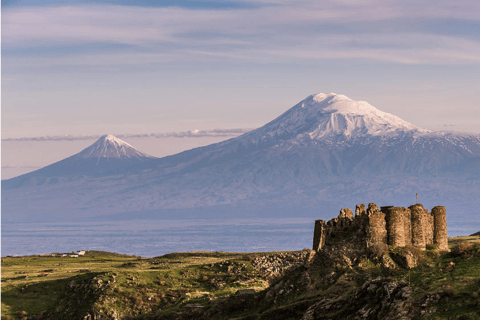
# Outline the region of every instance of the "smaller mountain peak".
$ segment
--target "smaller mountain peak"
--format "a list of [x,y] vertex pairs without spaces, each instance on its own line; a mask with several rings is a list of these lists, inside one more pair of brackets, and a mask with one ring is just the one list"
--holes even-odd
[[153,158],[148,155],[141,152],[126,142],[120,139],[113,135],[109,134],[105,134],[89,147],[85,149],[78,154],[83,158],[115,158],[119,159],[138,158]]
[[124,142],[125,144],[127,143],[113,135],[109,134],[104,134],[106,135],[101,136],[97,142],[103,142],[103,141],[119,143],[123,144]]
[[101,139],[108,140],[112,140],[117,139],[116,136],[110,134],[106,134],[102,136]]

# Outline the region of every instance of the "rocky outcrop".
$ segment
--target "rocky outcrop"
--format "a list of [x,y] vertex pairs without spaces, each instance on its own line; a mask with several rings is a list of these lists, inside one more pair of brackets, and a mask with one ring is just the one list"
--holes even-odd
[[80,319],[82,318],[86,320],[103,319],[109,319],[113,320],[118,319],[118,313],[113,309],[107,314],[101,314],[94,304],[111,288],[110,284],[114,282],[114,276],[106,283],[102,279],[102,275],[92,273],[85,276],[78,276],[71,279],[66,285],[64,289],[64,298],[60,301],[55,309],[49,311],[39,315],[37,319]]
[[323,299],[310,306],[301,320],[340,319],[350,319],[354,320],[367,319],[413,319],[415,312],[410,299],[412,290],[405,281],[389,281],[380,277],[375,279],[366,281],[360,288],[334,299]]
[[253,267],[257,269],[262,274],[268,278],[273,278],[281,276],[288,271],[303,265],[304,261],[310,254],[310,250],[303,250],[301,251],[292,252],[284,253],[276,253],[263,255],[259,255],[255,256],[251,262]]

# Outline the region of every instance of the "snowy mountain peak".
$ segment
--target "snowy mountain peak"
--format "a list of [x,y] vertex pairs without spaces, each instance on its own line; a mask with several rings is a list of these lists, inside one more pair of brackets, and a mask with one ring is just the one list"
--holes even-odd
[[389,136],[401,134],[406,132],[423,133],[432,132],[429,130],[420,128],[393,115],[379,110],[366,102],[353,100],[343,95],[332,93],[319,93],[308,97],[265,126],[246,134],[245,138],[256,140],[264,140],[269,138],[294,139],[308,136],[313,139],[325,138],[342,135],[346,138],[352,138],[371,135],[378,136]]
[[124,141],[112,135],[103,135],[93,144],[77,154],[78,158],[88,159],[89,158],[123,159],[142,158],[154,158],[136,149],[132,146]]
[[362,101],[355,101],[351,99],[344,95],[338,95],[334,93],[325,94],[321,93],[316,95],[313,95],[304,100],[311,108],[318,108],[322,109],[327,112],[334,112],[344,114],[366,114],[370,113],[381,112],[379,110],[367,103]]
[[102,140],[107,141],[114,143],[123,144],[128,144],[122,140],[118,138],[113,135],[108,134],[104,134],[100,139],[104,139]]
[[112,135],[104,135],[91,145],[80,152],[76,154],[47,166],[40,169],[9,180],[7,188],[14,188],[27,185],[40,185],[50,183],[51,179],[55,181],[66,178],[70,179],[74,178],[91,177],[99,177],[109,175],[139,172],[150,167],[157,159],[157,158],[141,152],[122,140]]

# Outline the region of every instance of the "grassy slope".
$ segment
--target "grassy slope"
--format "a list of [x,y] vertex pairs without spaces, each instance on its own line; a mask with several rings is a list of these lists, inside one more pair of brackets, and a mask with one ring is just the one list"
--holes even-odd
[[[397,276],[407,279],[411,282],[412,287],[416,288],[415,296],[422,297],[433,296],[437,294],[441,295],[443,299],[431,310],[435,313],[423,315],[425,319],[455,319],[459,316],[465,319],[480,319],[480,305],[478,304],[480,291],[480,251],[474,254],[462,255],[456,257],[449,254],[438,257],[424,263],[408,272],[406,271]],[[473,240],[478,242],[478,237]]]
[[[414,289],[414,295],[420,299],[441,292],[443,298],[434,313],[426,313],[422,318],[439,319],[456,318],[460,315],[472,319],[480,319],[478,302],[480,291],[480,253],[463,256],[442,255],[438,258],[433,250],[423,254],[423,263],[410,271],[396,267],[386,270],[379,261],[364,259],[353,268],[338,265],[318,266],[310,271],[310,279],[304,279],[305,273],[302,268],[290,273],[288,278],[268,279],[251,264],[254,257],[262,254],[231,253],[213,252],[175,253],[150,259],[104,252],[90,251],[83,257],[73,258],[67,257],[61,258],[41,256],[15,257],[2,257],[2,319],[14,319],[42,313],[56,319],[71,319],[75,315],[100,311],[111,316],[122,317],[163,311],[159,318],[169,318],[169,312],[175,313],[188,304],[201,304],[211,314],[219,318],[234,316],[247,319],[276,319],[297,318],[313,303],[321,298],[334,299],[339,295],[347,296],[367,279],[380,276],[409,281]],[[230,298],[238,289],[253,288],[260,292],[255,295],[249,295],[239,298]],[[451,244],[467,241],[480,243],[480,236],[449,238]],[[264,290],[269,284],[273,284],[269,290]],[[343,312],[348,313],[348,305]],[[304,281],[311,284],[303,286]],[[217,301],[226,301],[223,305]]]
[[[20,314],[35,315],[44,311],[51,312],[63,304],[58,301],[64,298],[63,305],[71,302],[65,300],[65,289],[70,282],[91,284],[92,279],[97,287],[99,279],[105,288],[108,284],[109,289],[99,295],[108,296],[109,301],[103,301],[103,305],[107,304],[121,314],[137,314],[175,306],[178,302],[196,298],[212,299],[233,294],[239,289],[250,288],[261,290],[265,288],[266,282],[251,265],[245,254],[235,253],[206,252],[169,254],[164,256],[150,259],[105,252],[91,251],[77,258],[65,257],[61,258],[44,256],[10,257],[2,257],[2,318],[15,318]],[[229,265],[221,263],[227,259]],[[232,269],[228,273],[228,265]],[[236,271],[239,275],[231,275]],[[93,305],[96,301],[90,301]]]

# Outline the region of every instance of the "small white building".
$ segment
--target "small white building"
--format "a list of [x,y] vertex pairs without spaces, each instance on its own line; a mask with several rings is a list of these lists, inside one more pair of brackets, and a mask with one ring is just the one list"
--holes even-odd
[[78,256],[79,255],[83,255],[81,256],[85,255],[86,252],[83,250],[79,250],[81,251],[77,251]]

